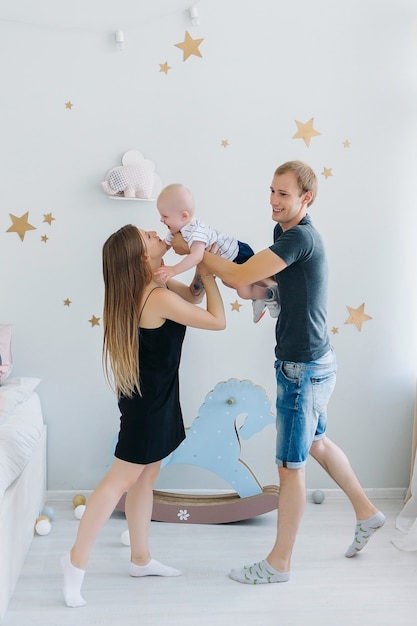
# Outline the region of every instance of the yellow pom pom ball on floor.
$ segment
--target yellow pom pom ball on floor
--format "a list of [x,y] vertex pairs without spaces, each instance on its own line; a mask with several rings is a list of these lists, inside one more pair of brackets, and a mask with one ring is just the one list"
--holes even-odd
[[81,494],[76,494],[73,498],[73,504],[74,508],[75,508],[80,505],[85,505],[86,503],[86,499],[85,495]]

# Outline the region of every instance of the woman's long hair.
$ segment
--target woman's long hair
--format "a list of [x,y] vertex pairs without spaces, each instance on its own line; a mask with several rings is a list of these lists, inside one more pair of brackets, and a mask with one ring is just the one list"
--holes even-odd
[[139,363],[139,344],[138,333],[140,306],[144,289],[152,279],[152,270],[145,257],[147,253],[146,246],[137,227],[130,225],[126,225],[110,236],[103,246],[102,256],[104,285],[105,287],[103,317],[104,332],[102,357],[105,376],[110,386],[118,395],[130,397],[136,392],[140,394]]

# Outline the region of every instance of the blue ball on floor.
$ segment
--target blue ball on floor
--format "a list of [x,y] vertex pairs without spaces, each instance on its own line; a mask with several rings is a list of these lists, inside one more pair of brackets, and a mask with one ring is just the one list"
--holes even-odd
[[47,516],[50,520],[52,522],[55,516],[55,512],[53,508],[54,507],[48,506],[50,505],[45,505],[42,510],[40,515],[44,515]]
[[324,493],[320,490],[316,490],[312,492],[312,501],[316,504],[320,504],[324,501],[325,497]]

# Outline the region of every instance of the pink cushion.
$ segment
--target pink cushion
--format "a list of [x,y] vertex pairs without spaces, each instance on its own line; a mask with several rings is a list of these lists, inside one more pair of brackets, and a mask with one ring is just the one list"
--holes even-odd
[[0,384],[10,375],[12,368],[13,361],[12,358],[11,346],[12,324],[0,324]]

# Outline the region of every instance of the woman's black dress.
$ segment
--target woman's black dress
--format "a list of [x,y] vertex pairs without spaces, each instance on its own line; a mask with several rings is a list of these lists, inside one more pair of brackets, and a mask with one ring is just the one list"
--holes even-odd
[[162,326],[154,329],[139,328],[139,359],[141,396],[136,393],[130,398],[121,396],[118,403],[121,414],[119,435],[114,456],[125,461],[140,464],[147,464],[163,459],[176,449],[185,437],[185,433],[179,397],[179,378],[178,374],[183,340],[187,327],[167,319]]

